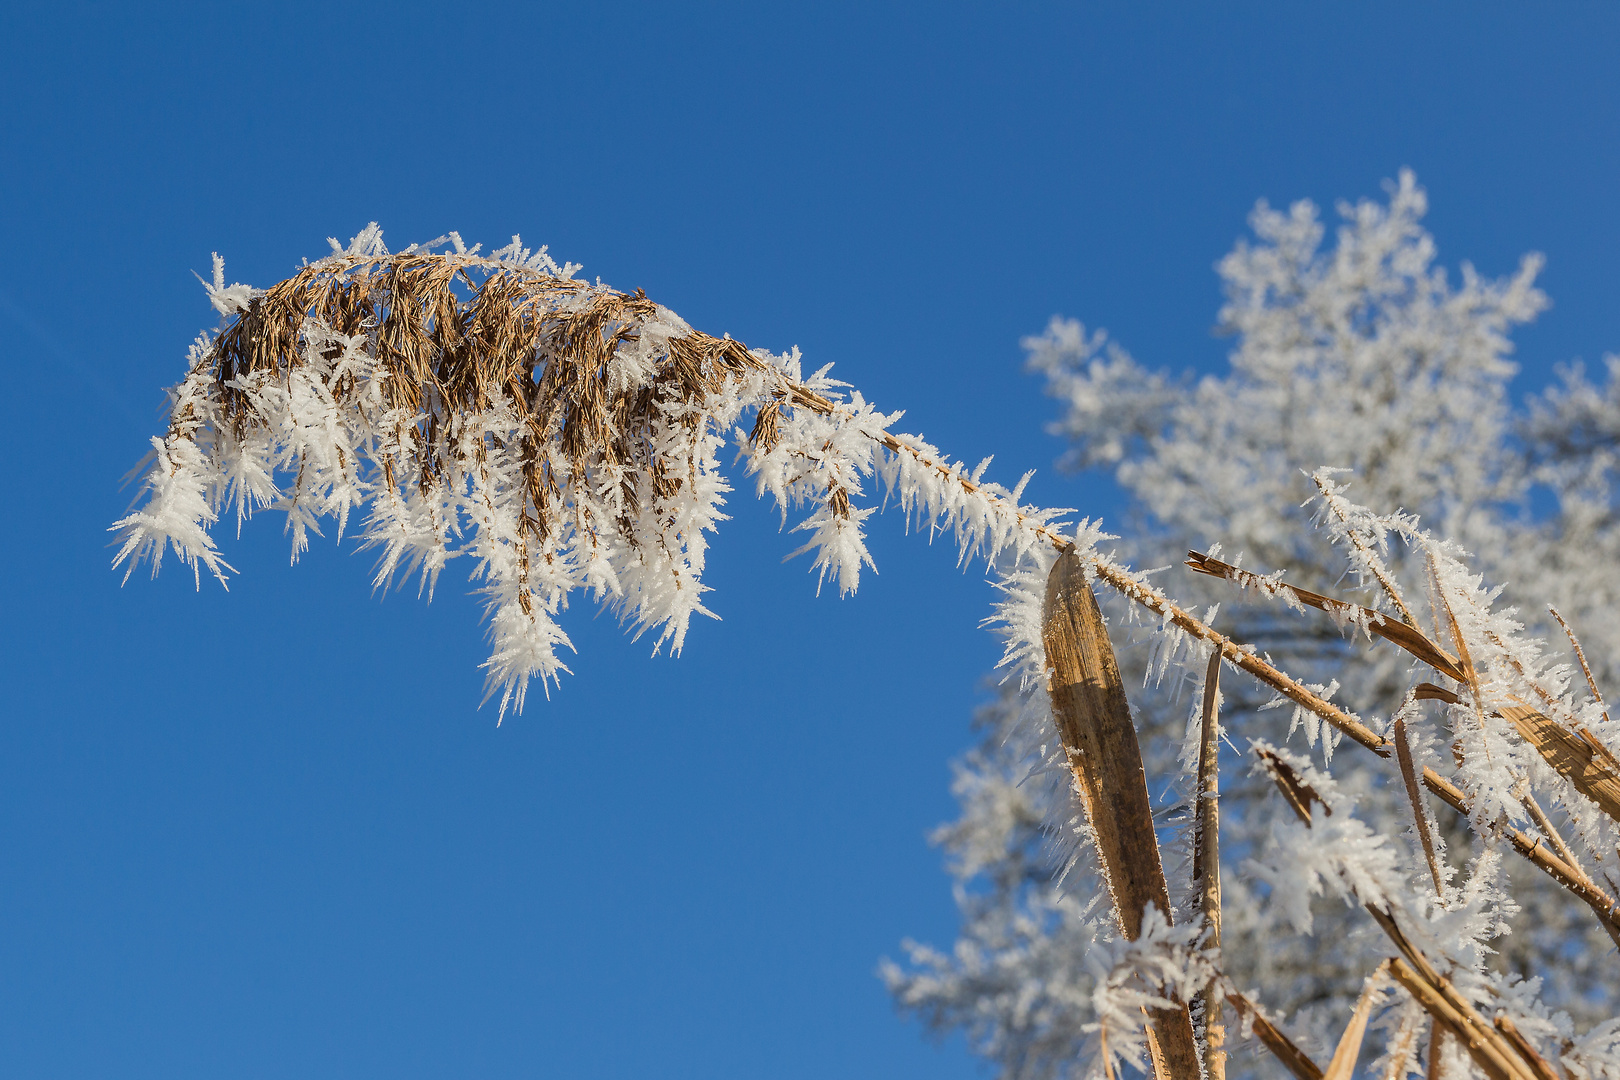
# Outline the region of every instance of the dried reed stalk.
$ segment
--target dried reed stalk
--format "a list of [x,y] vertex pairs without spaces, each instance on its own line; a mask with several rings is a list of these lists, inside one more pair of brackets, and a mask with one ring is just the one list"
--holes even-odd
[[1519,1031],[1513,1021],[1505,1013],[1494,1017],[1494,1026],[1507,1038],[1509,1042],[1535,1070],[1540,1080],[1564,1080]]
[[[1122,934],[1131,941],[1140,936],[1145,906],[1153,903],[1169,922],[1172,911],[1156,837],[1139,744],[1107,630],[1079,558],[1070,549],[1057,562],[1048,578],[1043,617],[1043,636],[1050,675],[1050,691],[1057,725],[1092,834]],[[1149,1026],[1164,1062],[1159,1080],[1200,1080],[1201,1070],[1189,1012],[1185,1003],[1178,1008],[1152,1010]]]
[[[1366,909],[1403,957],[1385,962],[1385,968],[1430,1014],[1438,1030],[1442,1026],[1459,1039],[1490,1080],[1548,1080],[1551,1068],[1525,1039],[1511,1039],[1500,1025],[1492,1026],[1409,939],[1389,911],[1374,903],[1365,903]],[[1278,757],[1262,749],[1257,751],[1276,783],[1307,828],[1311,827],[1310,805],[1319,799],[1318,794]],[[1324,1080],[1349,1080],[1355,1060],[1342,1061],[1347,1039],[1354,1033],[1358,1049],[1361,1036],[1354,1016]],[[1431,1049],[1431,1072],[1438,1061],[1438,1036]],[[1365,1004],[1371,980],[1357,1011]],[[1365,1016],[1360,1020],[1364,1032]]]
[[[1219,853],[1219,734],[1218,711],[1221,658],[1218,651],[1211,654],[1203,689],[1193,848],[1193,885],[1207,928],[1206,948],[1217,950],[1221,947],[1221,883]],[[1194,1011],[1203,1020],[1206,1070],[1210,1080],[1224,1080],[1226,1059],[1222,996],[1217,982],[1213,982],[1194,1002]]]
[[[1583,870],[1566,862],[1541,844],[1541,840],[1513,826],[1503,824],[1501,833],[1518,853],[1544,872],[1592,910],[1607,933],[1620,947],[1620,909],[1609,895],[1591,881]],[[1431,767],[1425,767],[1422,777],[1425,786],[1461,815],[1468,818],[1471,809],[1464,793],[1449,780],[1441,776]]]
[[[216,382],[227,420],[240,429],[256,421],[237,380],[260,370],[280,370],[303,363],[297,343],[310,319],[341,335],[370,334],[387,403],[410,416],[423,488],[461,448],[449,434],[460,411],[481,409],[503,398],[523,420],[527,482],[537,514],[524,520],[524,528],[542,538],[550,526],[547,507],[562,507],[566,485],[590,474],[590,465],[623,466],[649,473],[655,494],[677,490],[690,462],[651,460],[647,434],[662,401],[698,402],[732,377],[766,367],[742,343],[694,331],[673,337],[653,380],[628,391],[616,389],[607,377],[607,361],[621,342],[632,340],[657,307],[641,293],[623,294],[539,271],[495,263],[474,255],[415,251],[391,255],[334,257],[309,266],[255,298],[227,326],[201,360]],[[1105,559],[1094,558],[1089,570],[1132,602],[1213,646],[1229,662],[1379,755],[1390,756],[1389,744],[1373,730]],[[1516,829],[1508,832],[1515,849],[1591,906],[1619,941],[1620,923],[1611,900],[1574,868]],[[1062,551],[1069,542],[1055,530],[1026,517],[1017,506],[895,436],[882,433],[876,440],[1002,508],[1002,513]],[[1318,598],[1331,609],[1364,618],[1369,627],[1451,675],[1457,663],[1421,634],[1376,612]],[[782,401],[829,416],[841,407],[783,377],[774,394]],[[1583,739],[1590,753],[1562,739],[1555,756],[1584,779],[1608,751]],[[1427,768],[1424,784],[1461,813],[1469,813],[1462,792]],[[754,439],[769,444],[772,430],[768,405],[756,421]],[[549,460],[547,432],[556,432],[564,462]],[[1587,781],[1612,794],[1601,767]],[[191,419],[183,408],[170,421],[179,430]],[[340,399],[355,388],[341,380],[332,390]],[[1318,595],[1294,590],[1298,602],[1309,603]],[[628,532],[628,521],[600,523]],[[388,474],[389,482],[412,479]]]
[[[492,264],[479,256],[417,252],[324,260],[271,287],[225,328],[207,354],[228,418],[240,428],[254,421],[237,379],[247,374],[301,363],[297,345],[307,319],[315,319],[339,334],[353,335],[375,325],[374,345],[388,403],[415,415],[423,483],[458,449],[455,440],[440,437],[458,411],[482,408],[499,396],[511,403],[527,423],[528,482],[537,512],[524,525],[541,538],[548,527],[546,508],[561,499],[558,477],[584,477],[588,462],[645,467],[654,477],[654,489],[679,487],[688,462],[647,461],[647,432],[663,401],[695,401],[719,390],[728,377],[766,367],[742,343],[693,331],[669,340],[669,358],[649,385],[619,391],[608,382],[606,361],[657,309],[642,293],[621,294],[569,278]],[[1375,752],[1388,756],[1387,742],[1355,719],[1107,563],[1097,562],[1095,574],[1130,599],[1216,646],[1226,659]],[[1614,817],[1620,809],[1620,769],[1608,750],[1585,732],[1574,736],[1536,714],[1509,717],[1550,762]],[[1457,661],[1409,624],[1303,590],[1285,587],[1298,602],[1352,616],[1454,679],[1467,680]],[[955,476],[967,493],[987,494],[969,479],[885,432],[879,440],[890,452],[910,454],[943,476]],[[831,415],[837,405],[785,379],[778,395],[797,406]],[[1191,552],[1193,569],[1246,581],[1253,576]],[[567,468],[547,459],[543,434],[558,429]],[[754,439],[768,444],[772,429],[768,407],[755,422]],[[1067,542],[1051,529],[1029,524],[1060,549]],[[1026,522],[1015,506],[1007,512]]]
[[1432,986],[1403,961],[1396,958],[1390,965],[1390,973],[1403,988],[1429,1012],[1435,1027],[1435,1036],[1431,1041],[1431,1066],[1438,1072],[1443,1049],[1442,1033],[1459,1039],[1475,1062],[1491,1080],[1530,1080],[1530,1076],[1523,1067],[1515,1068],[1511,1058],[1498,1046],[1472,1032],[1465,1018]]
[[1549,606],[1549,612],[1562,628],[1569,640],[1583,672],[1593,698],[1603,712],[1605,722],[1609,720],[1604,699],[1596,684],[1592,671],[1588,663],[1583,649],[1573,630],[1555,607]]
[[[1518,786],[1521,792],[1520,801],[1535,823],[1553,846],[1560,857],[1568,864],[1584,873],[1584,869],[1530,789],[1528,782],[1521,779]],[[1589,874],[1585,876],[1588,882],[1592,880]]]
[[1241,1016],[1247,1017],[1250,1028],[1257,1039],[1299,1080],[1323,1080],[1323,1072],[1310,1057],[1289,1039],[1259,1011],[1255,1004],[1242,994],[1228,988],[1225,993],[1226,999]]

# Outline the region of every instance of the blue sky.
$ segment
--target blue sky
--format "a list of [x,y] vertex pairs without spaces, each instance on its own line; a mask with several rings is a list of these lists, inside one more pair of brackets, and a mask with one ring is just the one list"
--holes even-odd
[[779,350],[796,344],[960,458],[996,453],[999,478],[1040,467],[1031,498],[1115,516],[1120,502],[1104,480],[1055,474],[1050,405],[1022,369],[1017,341],[1059,311],[1105,327],[1147,364],[1217,369],[1227,344],[1209,333],[1219,298],[1212,265],[1233,243],[1254,200],[1363,198],[1404,165],[1429,189],[1442,260],[1502,275],[1528,250],[1545,251],[1552,310],[1519,334],[1522,391],[1545,383],[1555,364],[1620,348],[1619,14],[1600,4],[969,6],[9,5],[0,17],[0,210],[12,259],[0,269],[0,333],[14,493],[4,501],[0,763],[0,1072],[17,1077],[967,1077],[981,1073],[958,1039],[938,1047],[893,1013],[873,969],[906,936],[948,943],[955,911],[927,830],[951,814],[947,761],[965,748],[995,642],[977,628],[991,590],[892,517],[872,529],[879,571],[851,601],[820,597],[769,510],[739,491],[708,572],[721,622],[697,626],[681,659],[655,658],[582,608],[565,624],[581,651],[560,691],[501,726],[478,705],[482,643],[475,604],[448,575],[434,603],[369,593],[369,558],[319,542],[295,569],[269,515],[222,545],[241,573],[228,595],[173,571],[118,588],[104,529],[128,504],[119,480],[160,426],[161,388],[181,376],[186,342],[213,317],[193,276],[221,251],[229,278],[267,285],[376,218],[397,246],[452,230],[497,245],[516,232],[621,288],[641,287],[703,329]]

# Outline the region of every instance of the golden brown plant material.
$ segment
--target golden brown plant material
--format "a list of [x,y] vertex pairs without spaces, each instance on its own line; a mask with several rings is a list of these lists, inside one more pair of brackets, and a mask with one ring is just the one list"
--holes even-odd
[[1196,551],[1189,551],[1184,565],[1199,573],[1232,581],[1240,586],[1267,593],[1282,594],[1306,606],[1352,619],[1450,677],[1460,680],[1464,677],[1456,659],[1432,641],[1412,624],[1394,619],[1384,613],[1290,585],[1273,582]]
[[[214,374],[226,416],[238,435],[256,422],[249,400],[236,383],[240,376],[302,364],[299,336],[310,319],[343,336],[373,331],[372,341],[386,405],[411,415],[424,486],[462,446],[447,435],[462,415],[487,409],[496,399],[505,399],[524,422],[527,481],[538,513],[526,519],[526,528],[541,538],[548,527],[546,509],[561,495],[556,476],[583,477],[589,465],[642,467],[671,489],[679,486],[687,463],[649,460],[650,430],[669,400],[692,402],[719,391],[729,376],[766,368],[742,343],[693,331],[670,339],[667,356],[649,384],[614,386],[609,360],[622,342],[633,340],[658,307],[642,293],[624,294],[572,279],[467,256],[408,252],[395,255],[324,260],[269,288],[228,324],[202,359]],[[568,469],[549,459],[547,433],[555,433]],[[349,389],[341,384],[334,391],[340,401]]]
[[[673,337],[651,380],[627,389],[612,383],[606,363],[620,343],[632,341],[658,307],[641,293],[620,293],[577,280],[468,255],[410,251],[391,255],[353,255],[321,260],[252,299],[227,325],[203,357],[204,371],[216,381],[226,421],[240,431],[257,420],[236,379],[264,369],[279,371],[303,363],[301,335],[313,320],[338,335],[369,335],[385,400],[408,418],[419,482],[426,486],[452,455],[468,452],[450,433],[462,415],[503,399],[523,420],[526,479],[535,509],[524,528],[544,538],[548,506],[561,506],[563,485],[582,475],[587,461],[646,472],[654,495],[679,488],[688,463],[651,459],[647,434],[662,401],[694,402],[721,389],[728,379],[766,366],[739,342],[688,330]],[[1372,751],[1389,757],[1389,741],[1231,638],[1227,639],[1110,560],[1095,558],[1089,568],[1096,577],[1167,623],[1214,645],[1223,658]],[[1518,830],[1508,829],[1512,846],[1594,908],[1610,933],[1620,939],[1613,901],[1575,868]],[[1379,614],[1295,589],[1298,601],[1353,615],[1443,672],[1465,667],[1415,629]],[[1614,764],[1606,748],[1586,737],[1582,749],[1552,733],[1563,760],[1608,800]],[[979,484],[885,432],[879,443],[949,477],[970,494],[984,493]],[[778,402],[829,414],[838,406],[785,377],[775,392]],[[1455,785],[1425,768],[1424,784],[1464,815],[1469,805]],[[1067,540],[1001,499],[1002,510],[1061,550]],[[768,402],[757,415],[752,437],[766,447],[775,436],[776,407]],[[331,390],[340,399],[355,388],[339,379]],[[587,527],[626,528],[626,522],[586,523]],[[1205,558],[1204,572],[1218,569]]]
[[1408,740],[1405,721],[1398,715],[1393,724],[1393,736],[1399,766],[1427,863],[1430,870],[1437,896],[1445,898],[1445,889],[1435,852],[1427,812],[1423,804]]
[[1323,1076],[1323,1080],[1351,1080],[1364,1042],[1366,1029],[1374,998],[1390,963],[1385,960],[1365,981],[1350,1020],[1342,1034],[1333,1056]]
[[1593,698],[1603,712],[1604,720],[1608,721],[1607,711],[1603,696],[1599,690],[1583,649],[1574,631],[1555,607],[1549,606],[1548,611],[1563,629],[1578,660]]
[[1370,904],[1366,908],[1401,953],[1401,958],[1389,961],[1389,971],[1435,1019],[1460,1039],[1476,1062],[1494,1080],[1541,1080],[1538,1065],[1545,1069],[1546,1063],[1526,1044],[1522,1052],[1496,1027],[1488,1023],[1477,1011],[1411,942],[1388,912]]
[[1332,809],[1312,786],[1304,782],[1288,762],[1266,747],[1257,747],[1255,751],[1262,764],[1302,823],[1309,827],[1313,824],[1312,805],[1318,803],[1322,805],[1326,815],[1331,817]]
[[[1221,883],[1219,853],[1219,734],[1218,709],[1221,656],[1218,650],[1212,652],[1206,672],[1203,691],[1193,847],[1193,884],[1207,928],[1206,947],[1217,950],[1221,947]],[[1226,1059],[1223,1002],[1218,983],[1213,981],[1194,1003],[1194,1012],[1203,1020],[1206,1071],[1211,1080],[1224,1080]]]
[[1612,753],[1585,730],[1572,731],[1527,705],[1499,709],[1501,715],[1511,722],[1525,740],[1540,753],[1543,759],[1616,822],[1620,824],[1620,771]]
[[1316,1063],[1263,1015],[1245,995],[1228,989],[1226,996],[1228,1001],[1247,1022],[1256,1038],[1299,1080],[1322,1080],[1323,1072]]

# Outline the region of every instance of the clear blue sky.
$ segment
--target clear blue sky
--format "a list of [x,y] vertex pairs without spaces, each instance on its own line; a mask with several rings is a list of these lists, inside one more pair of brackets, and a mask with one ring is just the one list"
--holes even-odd
[[1119,505],[1107,483],[1052,473],[1051,409],[1022,370],[1017,340],[1060,311],[1106,327],[1146,363],[1217,366],[1215,260],[1230,247],[1255,199],[1365,197],[1408,164],[1429,189],[1442,259],[1501,275],[1527,250],[1545,251],[1553,310],[1519,336],[1526,388],[1544,383],[1554,363],[1620,348],[1619,13],[1601,4],[867,5],[12,5],[0,14],[0,210],[9,257],[0,268],[0,335],[12,484],[0,533],[0,1075],[35,1078],[969,1077],[979,1073],[959,1040],[937,1047],[893,1014],[873,968],[906,935],[948,943],[955,914],[927,829],[951,814],[947,761],[972,742],[968,721],[996,647],[977,627],[991,592],[892,518],[873,522],[879,571],[851,601],[820,597],[771,513],[742,491],[711,558],[717,622],[696,627],[681,660],[652,659],[585,608],[566,623],[581,652],[560,693],[501,726],[477,707],[482,640],[474,603],[448,575],[435,602],[369,594],[369,558],[325,542],[290,570],[278,522],[268,515],[222,546],[242,572],[228,595],[173,571],[119,589],[103,529],[128,503],[119,481],[160,427],[160,388],[181,376],[186,342],[213,317],[193,276],[221,251],[230,278],[267,285],[376,218],[398,246],[452,229],[489,243],[518,232],[621,288],[642,287],[701,328],[778,350],[796,344],[962,458],[996,452],[999,478],[1040,466],[1033,498],[1112,515]]

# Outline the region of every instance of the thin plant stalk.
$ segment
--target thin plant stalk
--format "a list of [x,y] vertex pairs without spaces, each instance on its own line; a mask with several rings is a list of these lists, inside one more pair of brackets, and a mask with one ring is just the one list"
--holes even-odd
[[1413,628],[1417,628],[1417,620],[1402,598],[1400,591],[1383,563],[1350,524],[1340,497],[1330,492],[1322,474],[1317,472],[1312,478],[1329,509],[1346,527],[1346,535],[1352,545],[1363,558],[1367,567],[1390,600],[1400,612],[1404,621]]
[[[1206,948],[1218,951],[1221,945],[1221,883],[1219,855],[1219,732],[1218,715],[1221,656],[1217,650],[1211,656],[1205,677],[1202,702],[1194,836],[1193,885],[1207,929]],[[1213,981],[1194,1003],[1194,1010],[1203,1019],[1206,1070],[1211,1080],[1224,1080],[1226,1059],[1222,996],[1217,982]]]
[[1603,712],[1605,722],[1609,720],[1604,699],[1599,690],[1583,649],[1573,630],[1555,607],[1549,606],[1549,612],[1562,628],[1569,640],[1582,670],[1593,698]]
[[1398,715],[1394,721],[1393,732],[1398,762],[1404,784],[1413,812],[1415,823],[1437,895],[1444,901],[1445,889],[1434,848],[1428,816],[1417,781],[1404,718]]

